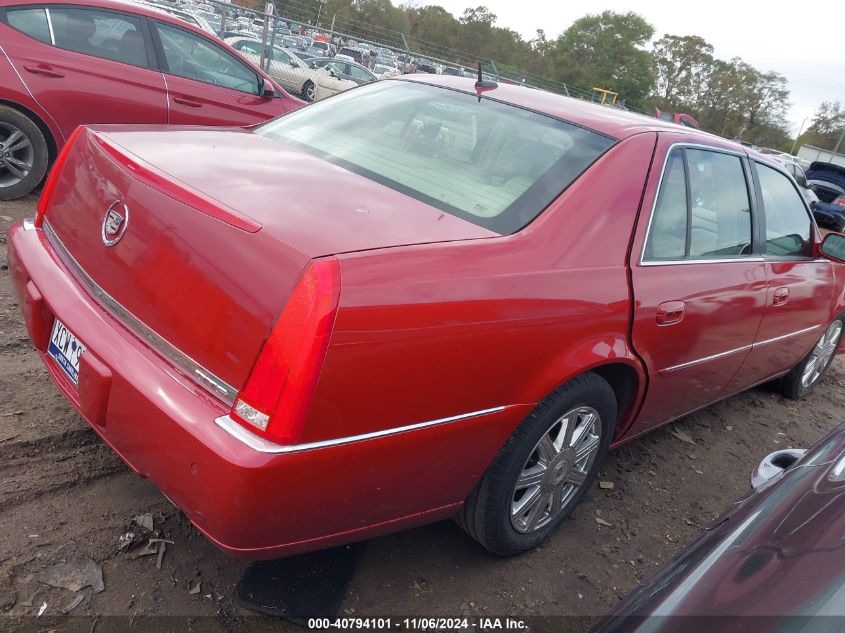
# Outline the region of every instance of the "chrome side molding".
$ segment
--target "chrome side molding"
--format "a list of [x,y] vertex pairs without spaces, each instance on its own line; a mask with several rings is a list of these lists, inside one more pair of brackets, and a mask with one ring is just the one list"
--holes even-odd
[[250,431],[227,415],[221,416],[215,419],[215,424],[230,435],[249,447],[258,452],[270,454],[286,454],[319,449],[346,444],[365,441],[378,438],[422,429],[482,416],[503,411],[506,406],[499,406],[491,408],[480,410],[434,420],[362,434],[308,443],[288,445],[280,445],[269,441]]

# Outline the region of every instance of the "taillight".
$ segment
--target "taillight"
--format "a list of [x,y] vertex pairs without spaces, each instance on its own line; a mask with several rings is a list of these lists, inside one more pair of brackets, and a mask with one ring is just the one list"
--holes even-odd
[[841,206],[845,207],[845,197],[840,197],[835,200],[834,203],[840,206]]
[[43,221],[48,207],[55,190],[62,168],[70,152],[74,143],[84,128],[79,125],[72,133],[58,155],[44,184],[38,203],[34,222],[35,226],[39,228],[43,225]]
[[232,407],[231,417],[251,430],[272,441],[285,444],[296,442],[320,373],[335,319],[340,291],[340,267],[335,257],[313,261],[300,278],[264,345],[245,385]]

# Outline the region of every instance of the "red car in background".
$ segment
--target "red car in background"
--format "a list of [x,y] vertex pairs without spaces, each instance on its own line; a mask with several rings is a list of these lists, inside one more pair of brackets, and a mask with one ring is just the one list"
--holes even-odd
[[108,123],[244,126],[266,121],[301,106],[302,102],[286,94],[272,79],[222,42],[191,25],[153,9],[112,0],[67,0],[46,4],[25,0],[7,0],[0,9],[0,200],[14,199],[34,190],[74,129],[81,124]]
[[508,556],[538,545],[560,523],[595,479],[607,449],[756,384],[777,379],[784,395],[799,399],[818,384],[842,344],[845,236],[830,234],[823,244],[803,197],[783,167],[737,144],[692,129],[519,86],[479,86],[465,78],[437,76],[384,80],[346,92],[252,129],[85,127],[67,145],[42,192],[37,217],[9,229],[9,267],[30,337],[60,390],[93,428],[138,472],[154,481],[210,539],[227,551],[248,558],[268,558],[326,547],[451,517],[490,551]]

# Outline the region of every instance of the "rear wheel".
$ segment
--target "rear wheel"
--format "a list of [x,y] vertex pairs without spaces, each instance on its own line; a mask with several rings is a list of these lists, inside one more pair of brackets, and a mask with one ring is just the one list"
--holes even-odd
[[302,95],[303,99],[309,102],[313,102],[316,96],[316,92],[314,83],[309,79],[303,86],[302,91]]
[[808,355],[788,374],[783,378],[782,389],[784,395],[790,398],[800,398],[806,396],[822,379],[832,362],[843,332],[843,322],[842,318],[837,318],[827,328]]
[[521,553],[541,543],[569,513],[594,480],[609,446],[616,420],[616,402],[614,392],[607,382],[595,374],[585,374],[574,379],[554,392],[540,403],[516,429],[469,497],[457,518],[459,525],[471,536],[492,553],[503,556]]
[[41,181],[47,169],[48,161],[48,148],[45,138],[38,126],[27,117],[16,110],[6,106],[0,106],[0,200],[12,200],[23,196],[35,189]]

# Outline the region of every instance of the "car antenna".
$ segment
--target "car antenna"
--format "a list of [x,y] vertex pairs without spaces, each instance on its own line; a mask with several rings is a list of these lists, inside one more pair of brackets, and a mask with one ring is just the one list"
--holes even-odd
[[478,66],[478,76],[475,84],[475,88],[478,95],[479,103],[481,99],[481,93],[498,87],[498,83],[491,80],[484,80],[482,72],[482,63],[479,59]]

